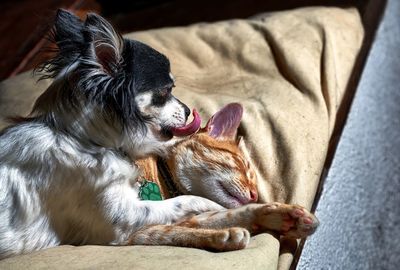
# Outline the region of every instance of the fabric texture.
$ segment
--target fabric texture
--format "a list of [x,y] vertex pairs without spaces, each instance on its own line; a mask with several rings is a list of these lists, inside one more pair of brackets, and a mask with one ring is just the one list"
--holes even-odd
[[[160,29],[130,34],[126,37],[141,40],[163,53],[170,59],[173,73],[176,79],[175,95],[191,107],[196,107],[204,120],[228,102],[240,102],[245,110],[239,134],[244,136],[259,177],[260,201],[275,201],[299,204],[311,208],[323,167],[338,108],[341,103],[351,72],[363,39],[363,29],[358,12],[354,9],[345,9],[317,7],[265,14],[249,20],[233,20],[209,24],[198,24],[186,27]],[[249,248],[240,251],[215,253],[195,249],[171,247],[115,247],[85,246],[81,247],[61,246],[7,259],[0,262],[0,269],[83,268],[114,269],[212,269],[288,269],[293,259],[291,243],[280,245],[279,238],[269,234],[262,234],[252,238]],[[28,74],[23,74],[0,83],[0,116],[29,113],[35,98],[49,85],[48,81],[37,82]],[[0,127],[7,125],[2,121]]]

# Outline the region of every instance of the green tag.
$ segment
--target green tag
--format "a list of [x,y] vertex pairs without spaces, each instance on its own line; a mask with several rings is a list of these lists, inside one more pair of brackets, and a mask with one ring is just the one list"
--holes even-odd
[[156,201],[163,200],[162,196],[161,195],[160,189],[158,185],[156,183],[145,180],[144,180],[139,189],[139,196],[141,199],[142,200],[149,200]]

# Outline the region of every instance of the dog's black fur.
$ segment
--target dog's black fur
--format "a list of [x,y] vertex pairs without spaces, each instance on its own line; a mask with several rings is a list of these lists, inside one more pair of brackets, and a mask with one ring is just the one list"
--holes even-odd
[[[73,110],[78,98],[84,98],[87,103],[95,103],[114,118],[116,117],[120,123],[124,123],[124,128],[130,128],[133,123],[135,128],[142,127],[142,132],[146,132],[143,124],[151,119],[141,114],[133,100],[140,93],[154,91],[152,102],[154,106],[163,106],[171,97],[171,92],[174,82],[170,75],[170,64],[167,57],[145,44],[138,41],[125,39],[118,33],[112,31],[113,40],[109,40],[110,36],[98,30],[113,31],[112,27],[106,20],[95,14],[89,14],[84,22],[74,15],[63,10],[58,10],[50,38],[57,46],[56,56],[39,67],[38,72],[44,72],[40,79],[55,78],[62,73],[68,73],[68,77],[63,82],[68,90],[61,92],[62,96],[59,101]],[[190,113],[189,108],[181,102],[185,109],[186,118]],[[74,63],[79,63],[72,72],[68,71]],[[93,75],[93,70],[104,70]],[[36,109],[41,108],[39,99]],[[94,56],[92,45],[96,46]],[[116,45],[120,48],[112,48]],[[163,130],[164,134],[169,130]],[[121,54],[117,55],[116,50]]]

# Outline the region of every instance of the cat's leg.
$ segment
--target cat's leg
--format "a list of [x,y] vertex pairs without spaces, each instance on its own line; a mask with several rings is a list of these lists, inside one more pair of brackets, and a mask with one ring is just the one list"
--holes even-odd
[[285,236],[292,238],[301,238],[306,237],[315,231],[319,223],[316,217],[304,208],[297,205],[291,205],[279,203],[269,203],[265,204],[250,204],[234,209],[229,209],[221,211],[214,211],[200,214],[182,221],[177,224],[180,226],[185,226],[195,228],[215,228],[242,227],[247,229],[253,234],[255,234],[270,230],[275,231]]
[[186,247],[198,248],[216,251],[229,251],[242,249],[246,247],[249,242],[250,236],[249,231],[243,228],[234,227],[223,229],[211,229],[193,228],[171,225],[155,225],[151,226],[147,226],[134,233],[129,239],[127,243],[129,245],[162,245]]
[[276,231],[287,237],[294,238],[304,238],[314,233],[319,225],[319,222],[317,218],[305,208],[298,205],[293,205],[278,203],[273,203],[269,204],[266,204],[254,210],[256,218],[255,219],[256,224],[255,228],[255,232],[260,232],[266,229]]
[[166,225],[171,224],[188,217],[209,211],[220,211],[225,210],[225,208],[210,200],[200,197],[188,195],[181,196],[161,201],[142,201],[134,197],[135,194],[124,194],[128,189],[118,192],[106,194],[103,198],[104,209],[107,209],[106,216],[113,229],[115,238],[109,243],[116,245],[124,244],[133,233],[148,225]]

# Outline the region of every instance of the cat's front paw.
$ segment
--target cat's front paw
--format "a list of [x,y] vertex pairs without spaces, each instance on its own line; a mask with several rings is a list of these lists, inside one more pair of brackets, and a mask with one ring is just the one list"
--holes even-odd
[[219,251],[230,251],[244,249],[248,245],[250,238],[250,234],[248,230],[243,228],[237,227],[232,228],[224,229],[219,232],[213,236],[213,249]]
[[266,204],[260,208],[257,217],[257,224],[265,229],[277,231],[284,236],[291,238],[304,238],[314,233],[319,224],[318,219],[311,213],[303,207],[296,205],[290,205],[278,203],[274,203],[270,204]]
[[304,238],[310,235],[315,232],[319,224],[318,219],[314,215],[304,208],[300,206],[294,205],[288,211],[285,219],[284,220],[285,227],[282,234],[287,237],[294,238]]

